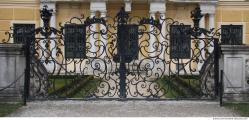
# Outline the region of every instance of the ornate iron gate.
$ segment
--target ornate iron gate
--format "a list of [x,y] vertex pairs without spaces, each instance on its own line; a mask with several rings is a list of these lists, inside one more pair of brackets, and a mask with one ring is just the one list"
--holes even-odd
[[[123,99],[185,99],[189,98],[206,99],[215,98],[218,92],[218,49],[219,33],[214,32],[214,29],[208,30],[199,27],[199,22],[202,17],[200,9],[197,8],[190,13],[193,20],[194,25],[185,25],[170,18],[150,18],[130,17],[123,7],[119,12],[116,17],[94,17],[80,18],[74,17],[64,24],[60,24],[60,30],[49,26],[49,22],[52,15],[52,10],[48,10],[45,5],[44,8],[40,11],[43,22],[43,26],[25,33],[26,42],[27,54],[28,61],[27,71],[31,74],[26,76],[26,96],[31,99],[44,99],[75,98],[94,99],[99,98],[108,99],[112,98]],[[30,33],[35,33],[36,37],[32,37]]]

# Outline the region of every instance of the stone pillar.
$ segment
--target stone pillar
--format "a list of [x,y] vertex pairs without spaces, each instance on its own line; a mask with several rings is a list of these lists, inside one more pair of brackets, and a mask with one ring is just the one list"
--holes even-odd
[[[94,17],[95,16],[97,11],[99,11],[101,13],[101,17],[104,16],[106,16],[106,2],[104,1],[91,1],[90,5],[91,17]],[[94,36],[90,36],[90,43],[92,47],[90,49],[91,52],[96,52],[96,45],[94,44],[98,44],[94,42],[97,40],[92,37]],[[92,30],[95,31],[96,31],[97,27],[96,29],[97,26],[93,24],[92,26]],[[90,54],[90,57],[94,57],[97,55],[95,54]],[[104,40],[103,43],[106,43]],[[104,26],[100,27],[100,28],[104,28],[102,27]],[[103,40],[105,39],[100,39]]]
[[[106,46],[108,42],[108,39],[106,39],[106,35],[100,35],[100,39],[102,43],[103,43],[105,47],[103,48],[102,46],[100,51],[101,53],[99,54],[102,54],[100,57],[103,58],[106,56],[107,56],[107,46]],[[101,24],[100,25],[100,30],[104,32],[105,32],[107,31],[106,27],[108,27]],[[104,18],[106,17],[106,11],[101,11],[101,16],[99,17]],[[102,53],[103,51],[103,54]]]
[[[159,13],[162,15],[160,15],[161,17],[160,22],[162,25],[161,34],[159,39],[160,43],[163,43],[165,41],[166,33],[167,35],[166,30],[166,25],[165,21],[161,20],[161,19],[165,19],[166,17],[165,11],[164,13],[163,11]],[[163,47],[162,51],[159,57],[162,59],[167,59],[163,57],[165,57],[165,53],[164,55],[166,48],[165,46],[160,46]]]
[[[50,6],[52,10],[53,9],[54,10],[52,14],[51,21],[50,22],[50,26],[54,28],[56,28],[56,3],[52,3]],[[54,48],[52,51],[52,57],[55,58],[56,56],[56,43],[54,42],[56,42],[54,39],[52,42],[51,40],[50,48]],[[57,36],[54,34],[52,34],[51,37],[54,38]]]
[[[202,11],[202,12],[204,15],[201,21],[200,22],[200,26],[201,28],[210,29],[215,27],[215,19],[214,15],[215,17],[216,2],[212,2],[208,3],[200,3],[200,8]],[[212,53],[214,49],[213,47],[213,43],[211,42],[210,44],[212,45],[208,48],[207,48],[210,53]],[[204,48],[205,44],[204,40],[203,42],[202,40],[200,44],[199,45],[200,50],[202,48]],[[209,18],[208,19],[209,24],[208,27],[206,26],[205,15],[208,15]],[[203,50],[202,49],[201,54],[204,60],[205,58],[206,60],[205,55],[205,51]],[[204,63],[199,63],[198,66],[198,70],[200,70],[203,64]],[[204,34],[203,36],[202,34],[201,38],[205,38]],[[201,56],[199,59],[202,60]]]
[[[95,43],[96,40],[94,39],[94,35],[90,35],[92,36],[89,36],[89,41],[91,48],[90,46],[90,51],[88,55],[91,57],[95,57],[97,55],[93,53],[96,52],[96,48]],[[92,31],[96,31],[96,24],[92,24],[91,26],[93,26],[88,29],[91,29]],[[92,18],[95,16],[96,12],[95,11],[91,11],[90,16]],[[90,34],[92,34],[91,32]]]
[[[200,51],[200,55],[198,59],[200,60],[198,64],[198,70],[201,70],[202,65],[204,64],[205,56],[205,52],[204,48],[205,46],[205,42],[202,40],[199,41],[199,46],[198,47]],[[200,28],[206,28],[205,23],[205,13],[200,22]],[[205,38],[205,35],[202,34],[200,37],[201,38]]]
[[[162,24],[161,33],[162,34],[156,35],[158,34],[154,32],[158,32],[159,34],[159,31],[153,31],[154,28],[150,26],[149,30],[156,34],[150,34],[149,46],[149,50],[148,51],[153,53],[150,53],[149,56],[152,57],[156,57],[154,56],[159,55],[158,57],[162,59],[166,59],[162,57],[164,57],[164,53],[165,47],[161,46],[161,44],[165,39],[162,37],[166,35],[166,23]],[[156,13],[160,13],[160,17],[163,19],[164,19],[166,15],[165,16],[166,10],[166,4],[165,0],[161,0],[159,1],[150,1],[150,17],[156,19],[155,17]],[[151,67],[153,67],[153,71],[154,73],[158,72],[156,68],[161,68],[159,67],[163,64],[161,62],[159,63],[155,63],[155,61],[152,63],[150,63]],[[163,20],[159,19],[160,23],[164,22],[163,21]],[[159,48],[154,47],[157,45],[158,47]],[[158,44],[159,41],[159,45],[156,44]]]
[[[162,18],[165,18],[166,14],[165,16],[166,8],[166,2],[163,0],[159,1],[150,1],[150,17],[153,17],[155,20],[155,13],[159,12]],[[153,43],[157,42],[163,42],[164,39],[163,39],[161,35],[159,36],[154,36],[153,34],[149,34],[152,36],[150,36],[149,45],[149,50],[150,52],[154,51],[158,51],[153,47]],[[166,25],[162,26],[162,31],[161,29],[162,34],[164,34],[165,36],[166,32],[165,34],[166,30],[166,26],[164,26]],[[156,55],[156,52],[154,52],[149,55],[152,56],[152,57]],[[154,29],[150,27],[150,30]],[[161,55],[158,57],[162,57]],[[160,50],[160,45],[159,48]],[[160,22],[162,22],[161,20]],[[158,41],[157,40],[158,37]]]
[[[99,38],[103,44],[105,44],[108,42],[103,38],[106,36],[98,36],[98,34],[93,35],[89,36],[90,44],[91,44],[90,53],[86,54],[90,57],[98,57],[99,54],[103,54],[99,57],[101,58],[105,58],[103,57],[107,55],[104,53],[105,54],[100,53],[103,52],[103,46],[99,51],[98,49],[100,48],[97,48],[98,44],[101,44],[95,41],[99,40],[97,39]],[[91,0],[90,5],[90,10],[91,14],[90,16],[91,18],[95,16],[96,16],[96,12],[100,12],[100,17],[105,17],[106,15],[106,4],[105,0],[101,1],[97,0]],[[99,61],[96,59],[92,59],[92,63],[91,61],[88,71],[87,75],[88,74],[93,74],[93,70],[95,66],[95,63]],[[98,27],[97,24],[92,24],[90,29],[93,31],[97,31]],[[103,29],[105,30],[105,26],[101,25],[99,27],[100,30]],[[98,62],[100,63],[100,66],[104,66],[102,62]],[[99,53],[96,52],[100,51],[99,52]],[[93,69],[92,67],[93,65]]]
[[133,3],[129,0],[124,0],[125,2],[125,11],[130,12],[131,10],[131,3]]
[[[153,57],[156,55],[155,51],[156,53],[155,47],[154,49],[153,45],[156,41],[156,36],[155,36],[153,31],[153,27],[151,24],[149,27],[149,31],[152,33],[148,35],[150,35],[150,38],[148,42],[149,44],[149,50],[147,51],[152,52],[148,54],[150,55],[148,56]],[[155,20],[155,12],[150,12],[150,18],[154,18]]]
[[[214,13],[209,13],[209,30],[213,28],[215,28],[215,17]],[[214,47],[209,47],[208,50],[211,54],[212,53],[214,49]],[[214,45],[211,41],[211,45],[213,46]]]

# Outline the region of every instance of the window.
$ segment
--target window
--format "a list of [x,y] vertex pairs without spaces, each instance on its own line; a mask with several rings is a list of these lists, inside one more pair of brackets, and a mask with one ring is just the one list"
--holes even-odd
[[34,40],[35,38],[35,24],[14,24],[13,27],[14,28],[13,37],[14,43],[21,43],[25,44],[25,41],[28,40]]
[[170,58],[173,59],[177,58],[180,59],[186,59],[190,58],[191,46],[191,36],[190,32],[191,26],[189,25],[171,25],[170,30]]
[[118,29],[117,52],[118,52],[117,55],[114,56],[114,61],[116,62],[120,62],[120,58],[121,54],[124,56],[124,60],[127,64],[128,63],[135,59],[138,59],[139,48],[138,43],[138,26],[136,25],[121,25],[117,27],[119,28]]
[[85,58],[86,56],[86,30],[85,25],[81,24],[66,24],[65,27],[65,58]]
[[244,42],[242,42],[243,38],[243,26],[241,25],[222,25],[221,28],[221,40],[222,44],[227,45],[240,45]]

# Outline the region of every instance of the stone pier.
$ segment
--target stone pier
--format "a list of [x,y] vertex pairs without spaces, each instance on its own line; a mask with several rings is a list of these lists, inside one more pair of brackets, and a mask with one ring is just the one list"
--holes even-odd
[[12,100],[17,98],[20,99],[22,95],[24,86],[24,79],[25,73],[24,75],[25,67],[25,58],[23,46],[22,44],[0,44],[0,89],[0,100],[8,100],[6,101]]
[[220,60],[220,70],[224,70],[223,78],[224,92],[223,97],[225,101],[249,101],[249,46],[243,45],[222,45],[221,48],[222,54]]

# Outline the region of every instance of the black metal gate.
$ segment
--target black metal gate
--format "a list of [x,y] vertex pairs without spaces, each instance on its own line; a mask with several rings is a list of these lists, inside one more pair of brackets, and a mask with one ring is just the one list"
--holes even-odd
[[[193,20],[193,26],[177,22],[170,18],[150,18],[130,17],[123,7],[119,12],[116,17],[94,17],[80,18],[74,17],[64,24],[60,24],[60,30],[49,26],[52,10],[48,10],[45,5],[41,12],[41,18],[43,21],[43,27],[36,28],[24,33],[22,37],[26,40],[27,62],[27,68],[26,81],[25,97],[32,99],[57,99],[64,98],[68,99],[72,98],[95,99],[109,99],[113,98],[118,99],[150,99],[154,100],[159,99],[211,99],[216,97],[218,93],[218,58],[219,54],[218,49],[219,34],[214,31],[214,29],[208,30],[199,27],[199,22],[202,17],[200,8],[197,8],[190,13]],[[29,33],[35,33],[35,35]]]

